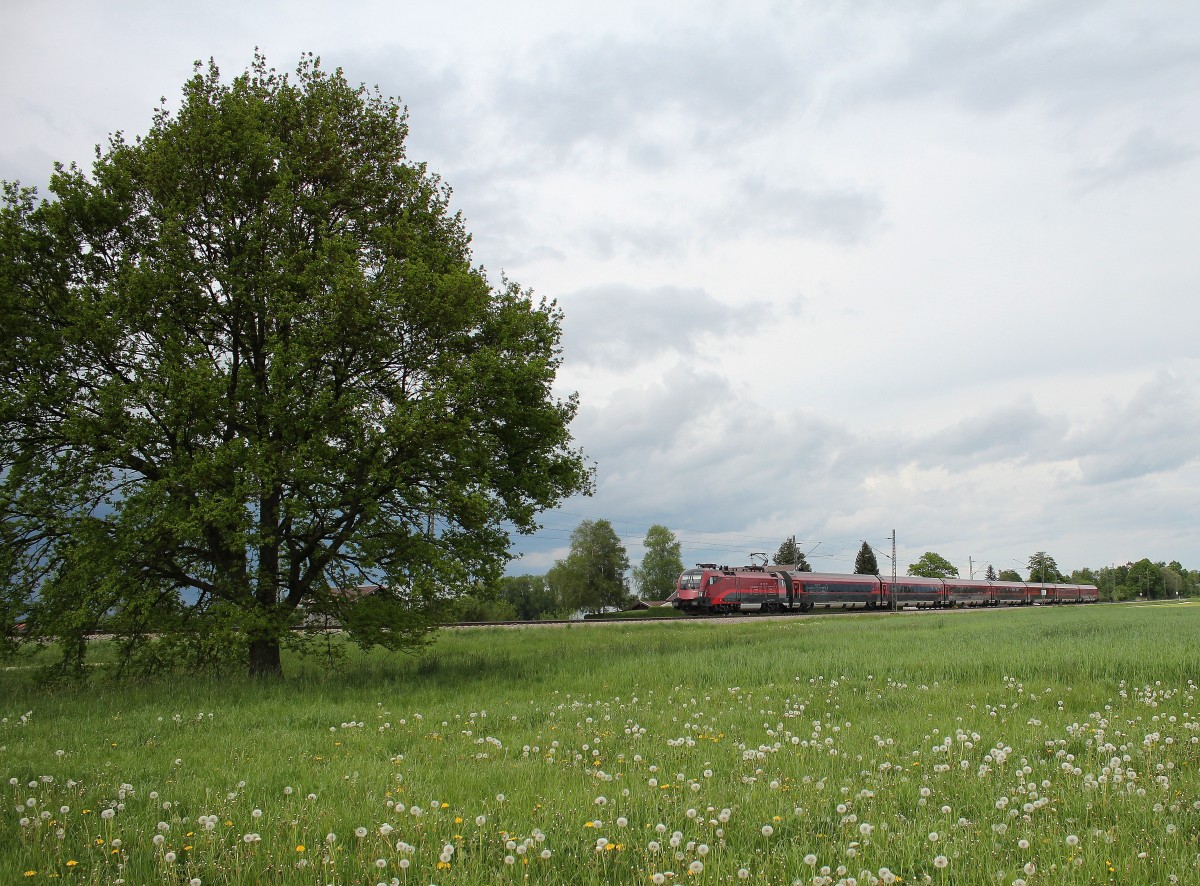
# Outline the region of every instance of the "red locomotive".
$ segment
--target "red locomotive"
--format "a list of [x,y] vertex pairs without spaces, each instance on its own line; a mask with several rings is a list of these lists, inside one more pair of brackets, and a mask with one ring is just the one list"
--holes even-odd
[[795,566],[773,565],[730,567],[706,563],[682,572],[678,580],[673,605],[681,611],[704,614],[796,611],[805,612],[818,608],[867,609],[938,608],[1099,602],[1099,594],[1095,585],[901,577],[895,580],[869,575],[799,572]]

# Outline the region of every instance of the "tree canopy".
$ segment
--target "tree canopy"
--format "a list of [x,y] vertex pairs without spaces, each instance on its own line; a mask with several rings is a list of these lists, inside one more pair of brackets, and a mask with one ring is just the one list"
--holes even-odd
[[629,596],[625,573],[630,566],[624,545],[608,520],[583,520],[572,533],[570,551],[565,559],[557,561],[546,576],[554,595],[570,609],[599,613],[607,608],[618,608],[628,602]]
[[645,552],[640,565],[632,570],[633,579],[643,599],[662,600],[670,596],[674,590],[683,567],[681,556],[681,544],[673,533],[665,526],[654,524],[648,530],[644,539]]
[[773,562],[780,565],[793,565],[798,567],[798,571],[805,572],[811,572],[812,568],[806,559],[805,555],[796,542],[795,536],[792,536],[782,542],[774,557]]
[[1055,559],[1042,550],[1030,556],[1028,563],[1028,568],[1030,576],[1030,582],[1043,583],[1055,583],[1065,581],[1065,577],[1061,575]]
[[500,582],[500,598],[512,605],[516,618],[523,620],[534,620],[568,614],[563,609],[561,602],[554,595],[544,576],[529,575],[505,576]]
[[933,552],[926,552],[919,558],[917,562],[909,565],[907,571],[908,576],[917,576],[931,578],[944,578],[955,577],[959,575],[958,569],[940,555]]
[[328,72],[309,54],[291,75],[280,75],[259,55],[250,69],[226,84],[215,66],[197,66],[176,113],[160,107],[148,134],[129,143],[118,133],[98,153],[89,175],[74,165],[56,167],[48,199],[7,182],[0,217],[0,482],[0,576],[5,613],[26,622],[25,638],[59,637],[67,670],[82,669],[87,631],[102,628],[120,638],[124,661],[150,668],[185,659],[194,666],[237,658],[257,673],[278,673],[281,643],[303,612],[331,615],[360,643],[398,648],[421,642],[450,599],[474,582],[495,582],[508,558],[509,531],[532,532],[536,513],[590,487],[590,475],[568,432],[577,402],[551,393],[560,360],[560,312],[509,281],[494,286],[472,262],[465,223],[449,209],[449,188],[406,155],[407,117],[397,102]]
[[872,575],[879,576],[879,566],[874,552],[867,542],[863,541],[859,552],[856,558],[854,570],[855,574]]
[[1134,592],[1134,596],[1138,595],[1151,599],[1163,597],[1165,593],[1165,587],[1164,568],[1145,558],[1129,566],[1126,583]]
[[1023,580],[1019,573],[1015,570],[1011,569],[1002,569],[998,575],[998,580],[1003,581],[1022,582]]

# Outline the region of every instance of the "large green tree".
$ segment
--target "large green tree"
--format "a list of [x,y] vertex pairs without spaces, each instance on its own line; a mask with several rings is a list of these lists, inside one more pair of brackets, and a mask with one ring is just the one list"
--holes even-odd
[[327,71],[309,54],[291,75],[280,75],[258,56],[250,69],[227,84],[214,65],[196,67],[177,112],[158,109],[148,134],[131,142],[116,134],[98,154],[89,175],[74,165],[55,168],[48,200],[8,183],[0,216],[0,563],[4,611],[28,624],[23,638],[59,637],[66,669],[82,669],[87,631],[101,627],[119,636],[126,660],[152,667],[182,650],[196,664],[228,660],[232,648],[254,674],[279,673],[281,644],[303,609],[335,616],[358,642],[398,648],[421,642],[449,600],[471,582],[494,582],[508,557],[509,531],[532,532],[537,512],[590,487],[590,474],[568,433],[577,403],[551,392],[560,360],[560,313],[507,280],[494,286],[473,263],[463,220],[449,209],[449,189],[405,153],[406,115],[396,102]]
[[1165,595],[1165,584],[1162,566],[1145,558],[1129,566],[1126,582],[1131,592],[1127,596],[1142,596],[1146,598],[1159,598]]
[[547,580],[556,597],[572,609],[598,613],[608,608],[619,608],[629,600],[629,595],[626,573],[630,566],[625,547],[608,520],[583,520],[572,533],[570,551],[565,559],[557,561],[547,575]]
[[873,550],[867,542],[863,541],[855,562],[854,574],[874,575],[878,576],[879,570],[877,559]]
[[795,536],[792,536],[782,542],[773,559],[774,564],[785,565],[794,565],[802,572],[811,572],[812,568],[796,541]]
[[908,566],[907,572],[908,576],[917,576],[931,578],[944,578],[955,577],[959,575],[958,569],[947,560],[935,552],[925,552],[916,562]]
[[652,600],[663,600],[670,596],[674,590],[683,567],[681,556],[681,544],[673,533],[665,526],[654,524],[648,529],[643,543],[645,550],[640,566],[634,567],[632,571],[633,579],[642,598]]
[[1042,550],[1030,556],[1028,563],[1028,567],[1031,582],[1040,583],[1055,583],[1065,581],[1059,570],[1055,559]]

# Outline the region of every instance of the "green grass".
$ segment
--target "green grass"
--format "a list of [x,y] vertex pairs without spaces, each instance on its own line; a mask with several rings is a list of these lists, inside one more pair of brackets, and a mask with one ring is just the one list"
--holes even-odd
[[349,653],[344,667],[331,674],[320,659],[286,661],[287,679],[275,684],[184,676],[156,684],[113,684],[100,669],[88,687],[48,692],[21,666],[0,672],[0,882],[153,883],[462,883],[845,882],[1026,883],[1197,882],[1200,822],[1200,716],[1196,698],[1200,669],[1200,606],[1174,604],[911,614],[885,614],[446,630],[421,656]]

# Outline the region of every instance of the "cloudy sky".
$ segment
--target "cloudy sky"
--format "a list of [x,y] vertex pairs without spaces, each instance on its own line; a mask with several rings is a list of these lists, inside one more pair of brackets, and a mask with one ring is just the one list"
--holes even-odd
[[452,185],[482,265],[558,301],[566,316],[561,391],[582,397],[574,435],[598,470],[596,494],[549,513],[510,571],[541,573],[566,552],[570,531],[585,517],[611,520],[637,563],[647,526],[662,522],[682,540],[684,560],[739,563],[795,534],[818,570],[849,571],[862,539],[884,552],[897,531],[900,571],[928,549],[959,566],[1011,568],[1044,549],[1066,570],[1149,558],[1200,566],[1200,5],[1182,2],[623,2],[259,2],[253,3],[73,2],[0,3],[6,47],[0,58],[0,177],[44,186],[53,160],[87,162],[109,132],[144,133],[160,95],[175,103],[194,60],[213,58],[229,77],[247,67],[257,45],[279,69],[291,69],[303,50],[402,101],[410,110],[409,151]]

